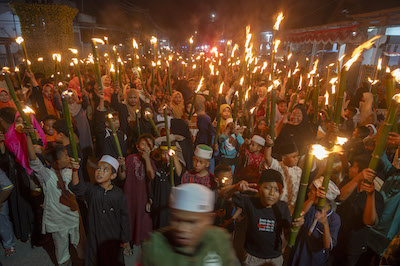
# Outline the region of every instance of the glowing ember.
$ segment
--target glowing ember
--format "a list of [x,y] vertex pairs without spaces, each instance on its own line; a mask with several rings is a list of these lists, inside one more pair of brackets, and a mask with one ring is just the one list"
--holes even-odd
[[193,36],[189,39],[189,43],[192,44],[193,44],[194,40],[193,42]]
[[43,61],[43,57],[39,57],[37,60],[37,61],[42,62]]
[[217,93],[222,94],[224,83],[223,81],[220,86],[219,91],[219,92]]
[[24,42],[24,39],[21,37],[17,37],[16,39],[16,43],[20,44],[19,45],[23,42]]
[[377,70],[380,71],[382,68],[382,58],[379,58],[377,66]]
[[110,114],[108,114],[108,118],[111,119],[113,118],[113,116],[110,112]]
[[25,106],[25,108],[23,110],[24,113],[27,114],[34,113],[32,114],[36,113],[28,106]]
[[17,67],[15,67],[15,72],[19,72],[19,68]]
[[61,62],[61,54],[56,53],[52,55],[53,60],[59,62]]
[[103,39],[97,38],[92,38],[92,40],[94,43],[98,43],[104,45],[105,43]]
[[149,111],[145,111],[145,115],[148,116],[152,115],[151,114],[151,112]]
[[274,25],[273,29],[278,31],[281,23],[284,18],[283,13],[284,12],[280,12],[278,15],[278,16]]
[[348,140],[347,138],[343,137],[337,137],[336,144],[340,145],[344,145]]
[[150,40],[150,43],[154,45],[155,44],[157,44],[157,40],[158,41],[156,37],[154,36],[152,36]]
[[78,65],[78,63],[79,63],[77,58],[72,58],[72,60],[73,64]]
[[172,157],[173,156],[176,154],[174,150],[173,149],[169,149],[168,154],[168,155]]
[[76,55],[77,53],[78,55],[78,50],[73,48],[69,48],[69,49],[72,53]]
[[138,45],[135,39],[134,40],[133,38],[132,43],[134,49],[138,49]]
[[257,107],[254,107],[250,109],[250,113],[253,114],[253,113],[256,108]]
[[314,145],[312,145],[312,153],[317,159],[321,160],[325,158],[329,155],[329,151],[325,149],[322,145],[316,144]]
[[203,85],[204,79],[204,77],[202,77],[195,92],[196,93],[198,93]]

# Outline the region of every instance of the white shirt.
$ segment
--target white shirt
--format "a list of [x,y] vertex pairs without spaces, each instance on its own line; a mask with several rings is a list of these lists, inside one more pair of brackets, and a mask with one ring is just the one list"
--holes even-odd
[[[58,179],[54,169],[47,169],[37,157],[36,160],[30,161],[30,167],[35,173],[42,186],[44,194],[42,229],[42,234],[56,232],[77,227],[79,227],[79,211],[73,211],[67,206],[60,203],[61,191],[57,186]],[[61,169],[61,175],[65,183],[66,190],[69,190],[68,185],[72,179],[72,169]],[[79,238],[79,230],[77,230],[78,236]]]

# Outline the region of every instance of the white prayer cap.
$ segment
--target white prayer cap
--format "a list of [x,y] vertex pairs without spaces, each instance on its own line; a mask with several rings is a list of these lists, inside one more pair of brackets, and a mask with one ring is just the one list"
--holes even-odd
[[103,155],[101,159],[100,158],[99,163],[101,162],[105,162],[111,165],[116,171],[117,172],[118,172],[119,164],[119,162],[113,157],[109,155]]
[[230,124],[228,123],[233,123],[233,118],[227,118],[225,122],[226,125]]
[[215,197],[214,192],[205,186],[199,184],[193,183],[186,183],[172,188],[170,200],[170,207],[174,209],[186,211],[199,213],[203,213],[212,212],[214,209],[214,205]]
[[208,146],[204,144],[200,144],[196,146],[195,152],[194,154],[196,157],[208,160],[212,158],[213,150]]
[[256,143],[262,146],[264,146],[266,141],[264,138],[258,135],[254,135],[251,140]]
[[[340,195],[340,191],[338,187],[336,186],[334,182],[330,180],[330,182],[329,180],[328,190],[326,194],[326,198],[331,201],[333,201]],[[322,187],[323,177],[322,175],[321,177],[313,181],[313,185],[317,188]]]

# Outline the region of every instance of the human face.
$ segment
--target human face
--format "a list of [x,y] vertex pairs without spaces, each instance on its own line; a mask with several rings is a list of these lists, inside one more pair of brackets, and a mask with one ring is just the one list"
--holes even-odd
[[147,138],[142,138],[144,139],[141,139],[137,146],[137,149],[142,152],[150,152],[153,148],[153,144],[151,140]]
[[108,87],[111,85],[111,80],[109,76],[106,76],[105,80],[104,78],[104,84],[107,88]]
[[141,90],[143,89],[142,84],[140,79],[136,79],[134,82],[136,89]]
[[168,163],[169,162],[169,158],[170,158],[168,154],[169,151],[167,150],[161,150],[161,158],[164,163]]
[[51,94],[52,90],[50,86],[45,86],[44,90],[44,94],[46,98],[50,99],[51,98]]
[[266,93],[266,89],[264,88],[260,88],[262,87],[258,88],[257,93],[257,94],[259,97],[259,98],[263,99],[265,97]]
[[6,91],[2,91],[0,94],[0,101],[4,103],[8,102],[9,100],[9,95]]
[[302,122],[303,118],[303,115],[300,109],[294,109],[290,116],[290,122],[294,125],[298,125]]
[[314,204],[316,204],[318,202],[319,198],[317,196],[316,198],[317,187],[316,189],[315,185],[311,185],[310,189],[308,193],[308,197],[309,199],[313,199],[314,200]]
[[194,250],[199,243],[207,227],[213,223],[214,218],[213,214],[209,213],[198,213],[180,210],[172,209],[170,218],[171,230],[174,241],[178,246],[186,248],[190,250]]
[[106,183],[110,181],[115,178],[117,174],[115,172],[113,175],[112,167],[109,163],[103,162],[99,162],[95,171],[95,179],[98,184]]
[[192,91],[194,90],[196,86],[196,82],[192,80],[193,81],[189,81],[188,84],[189,89]]
[[222,114],[222,118],[225,120],[228,119],[231,115],[231,109],[227,107],[223,110]]
[[128,104],[131,106],[136,106],[138,102],[138,98],[136,94],[135,93],[131,93],[128,97]]
[[209,160],[208,160],[194,156],[193,159],[193,168],[196,173],[199,173],[206,169],[210,164]]
[[280,102],[278,105],[278,110],[281,114],[285,114],[287,112],[288,108],[287,103],[285,102]]
[[261,184],[259,191],[260,199],[262,204],[266,207],[270,207],[276,203],[279,199],[281,194],[281,190],[277,182],[265,182]]
[[178,105],[182,102],[182,97],[180,93],[177,93],[174,97],[174,102],[177,106]]
[[67,150],[63,150],[65,151],[59,154],[56,162],[56,166],[59,168],[57,169],[63,169],[69,167],[70,163],[70,156],[69,158]]
[[349,169],[349,176],[350,180],[351,180],[359,174],[359,167],[357,162],[355,162]]
[[266,124],[265,120],[261,120],[261,122],[260,120],[257,126],[257,129],[261,131],[262,133],[265,129],[266,131]]
[[157,99],[162,100],[164,95],[163,94],[162,90],[158,89],[157,91],[156,89],[156,97]]
[[53,136],[56,132],[53,127],[54,124],[56,120],[52,119],[47,119],[49,120],[44,121],[43,129],[45,133],[46,134],[50,136]]
[[217,175],[218,183],[221,185],[219,186],[223,186],[223,187],[232,185],[233,182],[232,171],[229,171],[225,172],[219,173],[218,177]]
[[261,151],[262,147],[262,146],[257,143],[256,143],[253,141],[251,141],[249,147],[249,152],[252,153],[256,153]]
[[289,167],[292,167],[297,165],[299,160],[299,152],[295,152],[282,156],[282,160],[285,165]]

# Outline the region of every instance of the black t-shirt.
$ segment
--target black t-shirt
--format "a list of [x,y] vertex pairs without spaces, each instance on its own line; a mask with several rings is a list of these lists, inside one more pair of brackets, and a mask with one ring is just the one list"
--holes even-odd
[[[337,212],[341,218],[341,227],[339,233],[337,248],[342,251],[348,254],[358,255],[366,251],[367,244],[368,226],[365,225],[363,221],[363,217],[367,196],[366,191],[357,192],[356,188],[348,198],[338,206]],[[383,211],[384,205],[384,201],[382,196],[379,192],[375,191],[375,209],[379,219]],[[341,187],[346,184],[348,181],[342,182]]]
[[281,234],[283,228],[289,228],[291,224],[291,216],[286,202],[279,201],[270,208],[267,208],[262,205],[259,197],[251,197],[243,195],[234,195],[233,201],[236,206],[242,208],[244,213],[248,218],[245,246],[246,252],[253,256],[264,259],[270,259],[278,257],[282,255],[282,245]]

